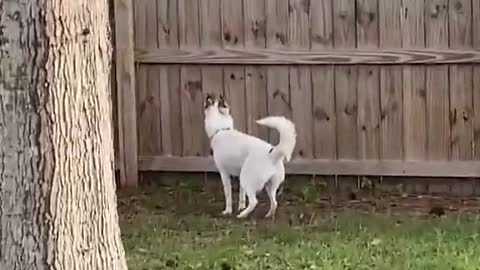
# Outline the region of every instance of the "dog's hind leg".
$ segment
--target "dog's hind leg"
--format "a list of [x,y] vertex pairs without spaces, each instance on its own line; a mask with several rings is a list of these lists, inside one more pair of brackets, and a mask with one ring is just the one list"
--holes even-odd
[[250,188],[245,189],[245,190],[248,197],[248,205],[238,216],[237,214],[237,218],[244,218],[248,216],[255,208],[258,203],[257,197],[256,196],[256,192],[255,190],[251,188]]
[[241,211],[246,208],[246,194],[244,189],[240,183],[239,192],[239,199],[238,210]]
[[225,208],[223,212],[222,210],[222,215],[228,215],[232,214],[232,194],[231,179],[229,174],[225,172],[220,171],[220,174],[223,186],[225,199]]
[[237,214],[237,218],[244,218],[248,216],[255,208],[258,203],[258,201],[256,196],[257,192],[262,188],[258,184],[262,182],[260,181],[254,181],[256,180],[251,178],[256,176],[254,176],[243,172],[248,172],[248,170],[244,171],[244,166],[240,175],[240,184],[248,197],[248,205],[238,216]]
[[284,180],[284,175],[282,174],[277,174],[273,176],[272,177],[269,182],[268,181],[265,187],[266,191],[266,192],[270,200],[270,208],[266,215],[265,214],[265,218],[273,217],[277,208],[278,204],[276,199],[277,193],[277,191],[279,187]]

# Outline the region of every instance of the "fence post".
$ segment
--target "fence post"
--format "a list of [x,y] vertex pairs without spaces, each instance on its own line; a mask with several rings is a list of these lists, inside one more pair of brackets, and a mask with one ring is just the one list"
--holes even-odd
[[137,140],[136,107],[135,82],[134,42],[133,0],[114,0],[115,27],[116,65],[116,69],[118,114],[119,150],[118,166],[120,173],[120,186],[125,186],[136,187],[138,184],[138,163]]

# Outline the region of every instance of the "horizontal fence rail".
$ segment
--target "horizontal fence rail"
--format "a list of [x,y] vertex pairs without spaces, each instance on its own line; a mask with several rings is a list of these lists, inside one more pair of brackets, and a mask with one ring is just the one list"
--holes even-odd
[[[302,175],[310,174],[315,175],[372,176],[394,176],[417,177],[446,177],[469,178],[478,177],[480,174],[480,162],[444,161],[405,161],[383,160],[366,160],[362,161],[354,160],[320,160],[295,160],[286,163],[286,170],[287,174]],[[212,158],[202,157],[175,157],[153,156],[139,156],[139,170],[144,171],[193,172],[218,172]]]
[[145,50],[137,49],[135,53],[135,62],[145,64],[201,64],[212,65],[216,64],[241,65],[296,65],[300,64],[307,65],[344,65],[357,64],[380,65],[407,64],[465,64],[480,63],[480,50],[425,49],[423,50],[394,49],[384,50],[380,49],[374,50],[333,50],[329,51],[323,50],[308,50],[302,51],[266,49],[254,49],[243,48],[239,49],[217,48],[167,49],[157,49]]

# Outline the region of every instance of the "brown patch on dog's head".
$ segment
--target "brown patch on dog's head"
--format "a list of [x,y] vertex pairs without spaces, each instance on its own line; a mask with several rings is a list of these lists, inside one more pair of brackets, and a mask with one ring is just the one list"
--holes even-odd
[[209,107],[214,105],[216,100],[214,95],[208,94],[207,95],[207,96],[205,100],[204,107],[205,109],[209,108]]
[[220,95],[219,99],[218,108],[219,106],[219,111],[223,114],[229,114],[229,106],[226,100],[223,96],[224,95]]

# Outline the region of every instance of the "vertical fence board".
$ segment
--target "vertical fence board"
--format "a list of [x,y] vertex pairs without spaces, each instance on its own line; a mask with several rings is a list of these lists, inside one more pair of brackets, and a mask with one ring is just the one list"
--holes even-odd
[[[220,0],[204,0],[199,2],[200,7],[200,46],[203,48],[217,48],[222,46],[221,12],[221,4]],[[205,98],[207,94],[213,94],[219,99],[220,95],[224,95],[223,72],[222,66],[215,65],[211,66],[202,66],[201,70],[202,76],[202,89],[203,97]],[[210,143],[205,133],[205,131],[201,137],[203,142],[204,153],[209,153],[210,147]]]
[[[426,66],[426,93],[427,115],[427,159],[432,160],[448,160],[449,156],[450,142],[449,114],[448,73],[448,65]],[[426,47],[430,47],[448,48],[448,0],[427,0],[425,3],[425,37]],[[450,191],[449,181],[446,179],[439,181],[429,181],[428,190],[430,194],[435,194]]]
[[[421,160],[426,158],[427,139],[426,122],[426,113],[425,66],[405,66],[403,72],[403,83],[404,93],[403,97],[404,109],[404,157],[408,160]],[[408,48],[422,48],[425,46],[424,23],[424,1],[410,0],[403,0],[402,28],[403,40],[403,47]]]
[[[294,157],[305,158],[313,158],[313,150],[312,146],[313,142],[312,117],[312,89],[311,70],[309,66],[291,66],[289,70],[290,89],[290,93],[292,113],[292,121],[296,124],[297,132],[297,142],[294,153]],[[289,0],[288,27],[288,44],[290,48],[297,48],[305,50],[310,49],[310,1],[298,0]]]
[[122,18],[121,20],[117,19],[115,23],[116,57],[116,65],[118,120],[119,149],[118,156],[120,175],[120,186],[138,186],[137,141],[136,105],[135,86],[136,77],[134,62],[134,11],[131,0],[115,0],[114,4],[115,18]]
[[[474,97],[474,115],[475,119],[474,126],[474,160],[480,160],[480,65],[475,65],[473,69],[474,75],[473,73],[474,83],[473,89]],[[473,15],[472,13],[473,21],[472,30],[473,34],[473,38],[472,42],[475,49],[480,49],[480,1],[474,1],[472,3],[472,7]],[[480,182],[477,185],[480,194]]]
[[[388,66],[386,67],[380,67],[380,98],[381,108],[380,112],[381,120],[381,157],[384,159],[403,159],[403,80],[401,67],[395,66]],[[401,24],[401,0],[384,1],[379,0],[379,46],[386,47],[400,48],[402,45]]]
[[[473,81],[472,68],[470,65],[450,65],[450,112],[451,134],[451,158],[455,160],[468,160],[472,159],[473,149],[472,145],[473,139],[473,98],[472,79]],[[470,0],[449,1],[449,17],[450,47],[455,48],[467,48],[472,46],[472,21],[472,8]]]
[[[330,159],[336,159],[336,126],[335,103],[334,66],[311,66],[312,77],[313,115],[313,136],[314,154],[315,158]],[[326,49],[333,49],[333,18],[332,14],[333,8],[333,0],[319,0],[317,1],[311,1],[311,46],[313,50]]]
[[[146,81],[137,89],[138,97],[138,107],[139,109],[137,118],[139,134],[139,154],[144,155],[159,155],[162,151],[161,147],[160,106],[159,71],[158,65],[147,65],[142,68],[142,80]],[[141,27],[141,31],[145,38],[144,43],[140,43],[138,47],[149,49],[154,49],[158,47],[157,12],[156,1],[143,1],[140,12],[139,19],[145,22]]]
[[[379,69],[375,66],[358,66],[357,88],[358,110],[357,130],[358,138],[358,156],[363,159],[378,159],[380,156],[380,102],[379,76]],[[378,0],[356,0],[357,28],[357,48],[377,48],[379,43]]]
[[[403,133],[404,159],[409,160],[422,160],[426,158],[427,152],[427,135],[426,126],[427,122],[426,103],[426,95],[425,66],[411,66],[405,65],[403,69]],[[425,44],[425,38],[424,1],[410,0],[403,0],[402,6],[401,23],[402,47],[407,48],[424,48]],[[406,192],[413,192],[419,194],[427,192],[429,187],[423,179],[413,178],[406,187]]]
[[[247,115],[246,108],[245,85],[245,70],[243,66],[224,66],[224,80],[225,94],[230,103],[232,116],[234,119],[235,128],[243,132],[246,131],[246,122]],[[239,0],[222,0],[221,2],[223,46],[227,48],[241,48],[244,46],[243,13],[243,3]]]
[[[180,97],[179,76],[180,70],[178,65],[161,65],[159,69],[160,103],[160,114],[161,132],[162,154],[167,155],[174,155],[178,156],[182,154],[182,145],[181,112]],[[178,8],[176,0],[157,0],[157,26],[159,48],[178,48]]]
[[[267,68],[267,90],[268,96],[267,103],[269,115],[282,115],[288,118],[291,118],[291,110],[289,88],[289,71],[288,67],[282,66],[272,66]],[[266,48],[286,48],[287,42],[288,5],[288,0],[266,0]],[[278,134],[274,131],[269,131],[270,142],[274,144],[278,141]]]
[[[246,111],[250,113],[247,114],[247,126],[246,128],[248,133],[268,141],[268,129],[259,127],[256,123],[257,120],[267,116],[267,91],[266,68],[263,66],[246,66],[245,71]],[[265,4],[265,0],[243,0],[244,20],[244,26],[245,48],[265,48],[266,44],[266,25]]]
[[[428,140],[427,151],[427,158],[431,160],[448,160],[449,156],[449,145],[450,135],[448,115],[449,111],[448,80],[448,65],[426,66],[426,93],[427,115],[427,136]],[[425,3],[425,11],[426,47],[433,47],[448,48],[448,0],[427,0]]]
[[[356,159],[358,156],[357,131],[357,114],[358,110],[357,97],[357,67],[353,66],[339,66],[335,67],[334,83],[335,85],[335,93],[337,144],[337,157],[340,159]],[[333,0],[333,15],[334,43],[335,49],[356,48],[356,39],[355,2],[350,0]],[[337,181],[338,188],[342,192],[349,192],[356,191],[359,186],[359,181],[358,177],[348,177],[338,176]]]
[[[141,154],[144,152],[143,145],[142,141],[146,141],[143,134],[145,132],[141,129],[146,125],[142,121],[138,119],[144,109],[143,105],[145,98],[147,86],[147,71],[148,67],[146,65],[136,64],[136,86],[135,90],[137,102],[136,105],[136,112],[137,124],[136,129],[139,130],[137,137],[138,153]],[[147,0],[139,0],[135,2],[135,48],[146,48],[147,40],[147,18],[146,14],[147,8]]]
[[[181,67],[181,72],[180,76],[181,84],[181,100],[182,122],[182,128],[183,156],[200,156],[204,154],[203,140],[199,140],[198,135],[204,133],[203,120],[203,99],[202,90],[201,71],[198,66],[187,65]],[[200,29],[199,28],[199,0],[178,0],[179,18],[179,35],[180,47],[199,47],[200,43],[199,38]]]
[[[335,96],[337,127],[337,156],[341,159],[357,159],[357,154],[357,90],[356,84],[357,80],[357,70],[355,66],[337,66],[335,69]],[[355,48],[356,44],[355,19],[355,2],[348,0],[337,0],[333,2],[334,20],[334,45],[336,49],[349,48]]]

